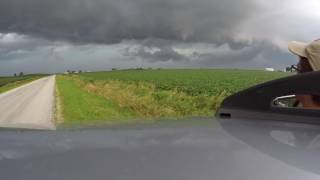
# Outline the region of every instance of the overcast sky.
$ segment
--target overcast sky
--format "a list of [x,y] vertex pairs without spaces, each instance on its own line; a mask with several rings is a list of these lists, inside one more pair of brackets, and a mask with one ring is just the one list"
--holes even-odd
[[68,69],[97,70],[107,70],[113,68],[152,67],[183,68],[260,68],[271,67],[281,69],[296,62],[296,58],[287,52],[287,43],[292,40],[304,41],[308,42],[320,38],[320,0],[298,0],[184,0],[24,0],[0,0],[0,75],[10,74],[22,71],[27,73],[38,72],[62,72]]

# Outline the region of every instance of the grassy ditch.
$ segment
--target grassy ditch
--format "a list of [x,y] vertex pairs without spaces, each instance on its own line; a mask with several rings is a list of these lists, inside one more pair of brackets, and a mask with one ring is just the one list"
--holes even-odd
[[58,76],[57,81],[57,85],[60,96],[60,100],[64,125],[81,124],[89,124],[105,123],[112,124],[136,122],[138,118],[140,122],[146,122],[151,120],[167,118],[175,119],[179,118],[195,116],[213,116],[214,112],[218,107],[222,101],[229,93],[223,91],[221,94],[213,96],[205,95],[200,95],[192,96],[177,90],[159,90],[152,84],[143,82],[137,83],[132,83],[115,80],[113,81],[87,81],[77,76],[67,77],[69,76]]
[[28,76],[18,77],[0,77],[0,93],[2,93],[13,89],[28,83],[41,78],[45,76],[43,75],[26,75]]
[[63,125],[92,125],[102,123],[108,123],[112,124],[115,122],[120,122],[125,123],[129,119],[133,118],[134,116],[131,112],[125,109],[122,109],[112,102],[104,98],[88,92],[80,88],[76,81],[64,76],[57,76],[57,87],[59,94],[59,99],[61,114],[60,123],[63,117]]

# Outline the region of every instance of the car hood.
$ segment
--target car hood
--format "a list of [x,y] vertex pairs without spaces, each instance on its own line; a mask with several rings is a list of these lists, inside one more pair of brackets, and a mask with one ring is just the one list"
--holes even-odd
[[280,122],[231,119],[209,119],[195,118],[195,119],[171,123],[161,123],[150,125],[143,125],[123,127],[62,130],[52,131],[0,130],[0,173],[2,179],[30,179],[34,180],[53,179],[79,180],[86,179],[120,179],[141,180],[145,179],[166,180],[200,180],[225,179],[232,180],[291,179],[320,179],[320,126]]

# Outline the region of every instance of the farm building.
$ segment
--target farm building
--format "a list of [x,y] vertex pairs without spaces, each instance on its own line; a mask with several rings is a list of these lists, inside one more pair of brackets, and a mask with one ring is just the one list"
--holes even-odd
[[274,72],[276,70],[273,68],[265,68],[265,71]]

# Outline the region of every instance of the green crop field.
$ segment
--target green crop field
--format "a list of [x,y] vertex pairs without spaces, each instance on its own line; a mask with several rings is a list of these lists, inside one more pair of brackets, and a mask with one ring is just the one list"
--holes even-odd
[[35,74],[33,75],[27,75],[19,77],[0,77],[0,93],[2,93],[4,92],[12,89],[27,83],[40,78],[46,75],[39,74]]
[[202,94],[207,94],[214,95],[223,91],[226,91],[230,93],[234,93],[240,90],[251,86],[257,84],[288,75],[288,73],[278,72],[271,72],[252,70],[216,70],[201,69],[197,70],[133,70],[119,71],[103,72],[85,73],[80,75],[89,80],[119,80],[129,82],[139,82],[143,81],[155,84],[158,89],[168,90],[177,89],[193,95]]
[[[57,79],[57,88],[61,98],[61,115],[65,124],[81,122],[81,124],[91,123],[95,121],[111,123],[135,121],[138,119],[142,121],[147,121],[166,118],[179,119],[196,116],[207,117],[212,116],[226,96],[260,83],[290,75],[289,73],[277,72],[270,72],[250,70],[217,70],[199,69],[197,70],[129,70],[102,72],[85,73],[74,75],[60,75]],[[94,112],[82,113],[76,109],[94,109]],[[127,119],[126,121],[114,120],[116,119]],[[89,96],[91,103],[88,103]]]

